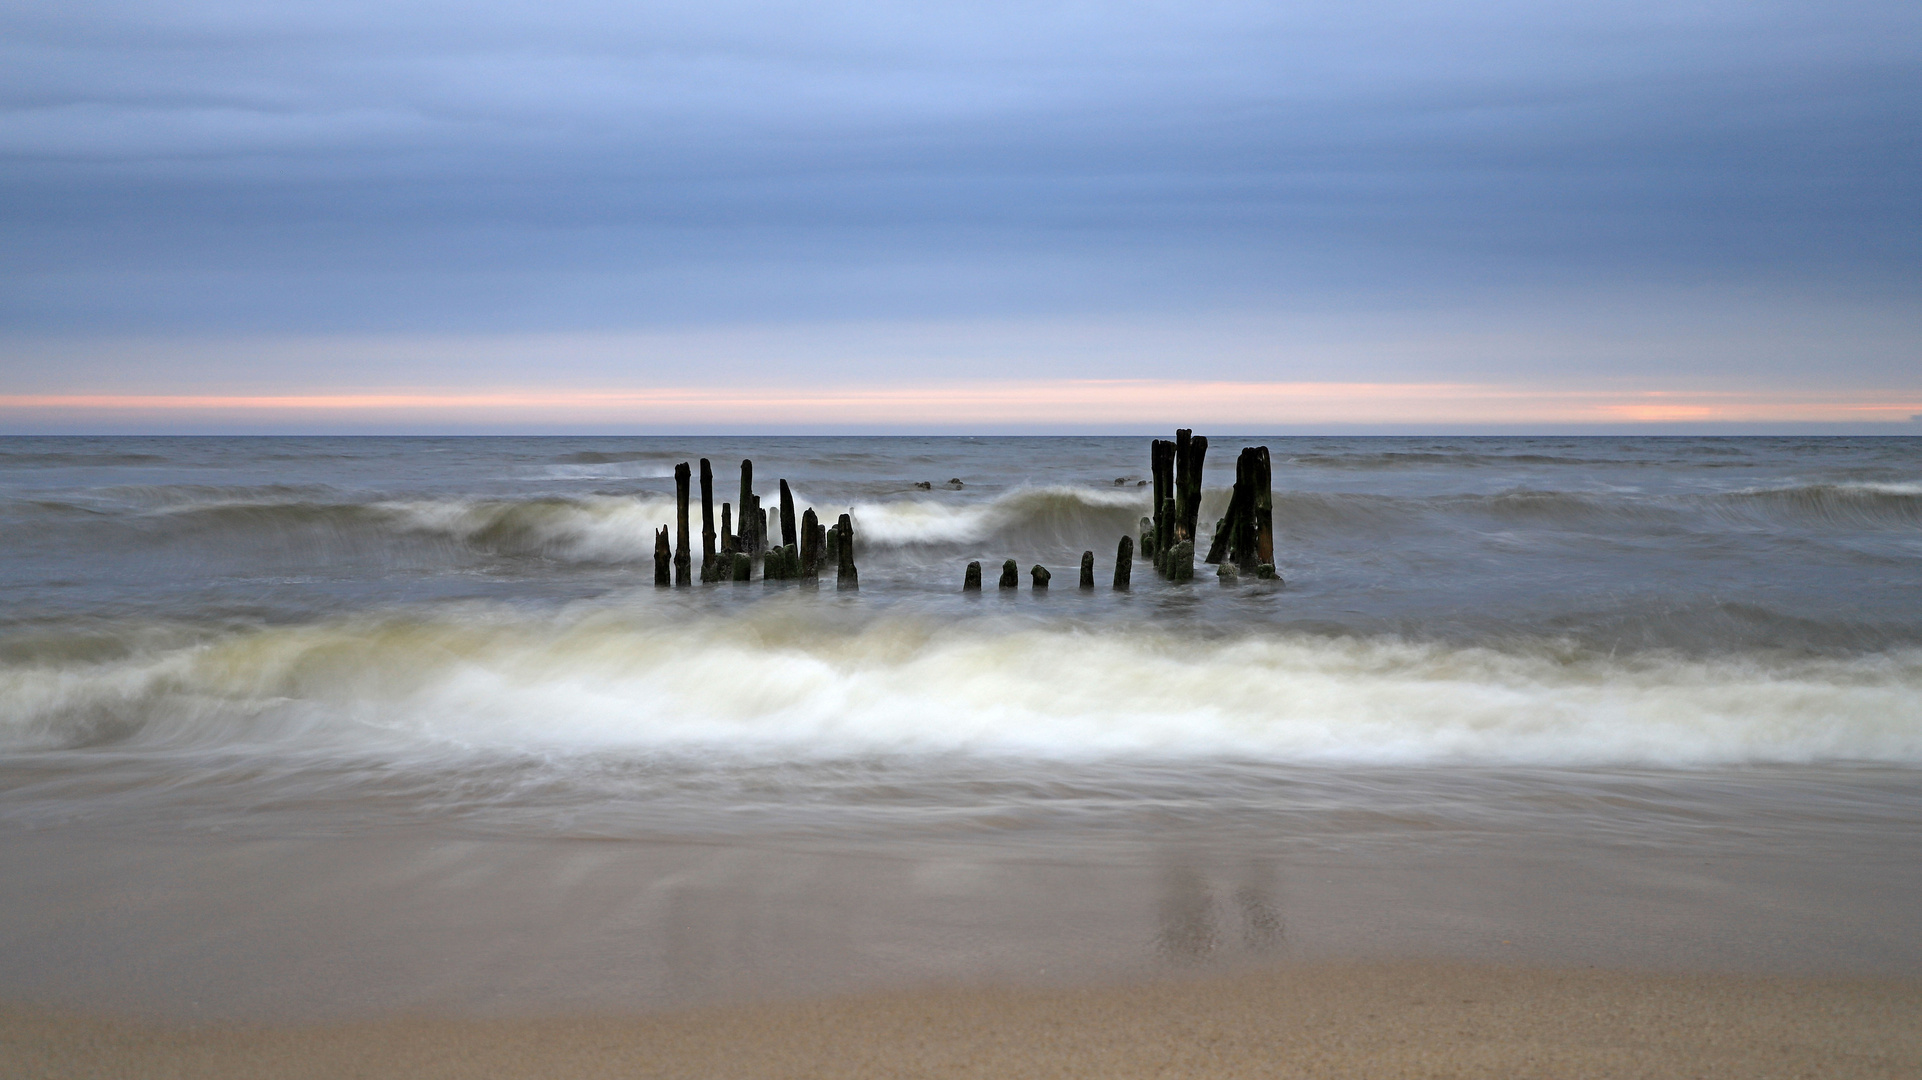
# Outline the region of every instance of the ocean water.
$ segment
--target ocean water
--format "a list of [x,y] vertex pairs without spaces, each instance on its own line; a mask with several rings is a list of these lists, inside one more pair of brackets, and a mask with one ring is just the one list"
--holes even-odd
[[[1274,438],[1210,435],[1203,533],[1221,511],[1239,447],[1265,443],[1273,456],[1277,561],[1286,583],[1166,583],[1138,559],[1129,593],[1109,589],[1117,542],[1147,511],[1148,438],[11,438],[0,441],[0,826],[37,833],[83,825],[256,836],[349,834],[424,824],[517,838],[753,838],[804,845],[916,843],[985,837],[1041,845],[1171,829],[1334,846],[1533,831],[1625,844],[1799,843],[1915,835],[1922,807],[1922,438]],[[778,582],[655,588],[652,529],[672,521],[674,464],[713,460],[717,501],[733,502],[745,456],[766,506],[785,477],[800,504],[856,522],[860,591]],[[1022,589],[993,588],[1001,559],[1020,561]],[[1095,551],[1098,588],[1075,588],[1081,551]],[[959,592],[968,560],[984,561],[987,591]],[[1054,571],[1047,593],[1027,587],[1034,563]]]

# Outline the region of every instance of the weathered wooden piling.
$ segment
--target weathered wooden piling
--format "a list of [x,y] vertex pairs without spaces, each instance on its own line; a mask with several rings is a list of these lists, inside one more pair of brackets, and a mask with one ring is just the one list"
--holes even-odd
[[964,575],[964,583],[962,588],[963,592],[977,592],[981,590],[981,563],[977,560],[968,562]]
[[[731,534],[731,504],[724,501],[721,505],[720,532],[719,538],[720,550],[721,555],[730,555],[735,551],[733,538]],[[726,572],[731,572],[731,559],[724,559],[723,564],[724,572],[722,576],[726,577]]]
[[1044,566],[1037,564],[1031,568],[1032,588],[1037,591],[1044,591],[1048,589],[1051,578],[1051,572]]
[[1131,573],[1133,558],[1133,539],[1125,533],[1119,540],[1112,588],[1117,591],[1128,591],[1131,586]]
[[844,590],[858,590],[858,575],[855,562],[854,528],[850,514],[841,514],[836,529],[841,534],[839,546],[839,570],[837,578],[837,588]]
[[1081,561],[1079,587],[1084,590],[1091,590],[1095,589],[1094,555],[1093,551],[1084,551]]
[[831,527],[825,528],[823,551],[823,564],[839,566],[839,557],[840,535],[838,525]]
[[1216,575],[1220,583],[1224,585],[1233,585],[1239,582],[1239,570],[1234,562],[1222,562],[1217,568]]
[[1144,535],[1144,553],[1154,560],[1154,564],[1159,570],[1168,547],[1169,508],[1172,497],[1174,445],[1167,440],[1154,440],[1151,447],[1152,507],[1152,540]]
[[1268,450],[1265,446],[1244,448],[1237,460],[1235,484],[1226,513],[1217,523],[1215,536],[1205,561],[1212,563],[1233,564],[1238,571],[1253,572],[1261,565],[1273,563],[1271,470]]
[[664,525],[655,533],[655,586],[660,587],[670,586],[672,582],[672,557],[669,538],[668,527]]
[[1019,587],[1019,573],[1017,561],[1011,558],[1004,562],[999,580],[999,587],[1003,589],[1014,589]]
[[753,534],[753,524],[755,517],[753,512],[754,500],[752,489],[753,468],[751,459],[742,459],[739,498],[737,505],[737,539],[736,550],[751,555],[758,551]]
[[709,583],[717,579],[716,540],[713,510],[713,475],[710,461],[702,457],[699,461],[699,472],[701,497],[703,553],[701,579],[702,583]]
[[838,554],[831,557],[828,552],[827,540],[832,531],[824,524],[817,520],[814,525],[814,549],[816,553],[816,569],[813,575],[818,578],[819,568],[830,561],[835,561],[838,567]]
[[674,557],[674,585],[683,587],[690,584],[691,560],[689,513],[691,470],[688,463],[682,462],[675,467],[677,511],[677,545]]
[[1155,554],[1154,540],[1155,541],[1153,518],[1143,516],[1140,520],[1140,539],[1139,546],[1142,556],[1152,560]]
[[782,545],[787,546],[798,546],[796,527],[795,506],[789,485],[785,479],[780,479],[779,484],[779,515],[782,538]]
[[819,522],[815,511],[811,507],[803,513],[800,525],[800,576],[805,579],[813,580],[818,578],[822,555]]
[[1175,582],[1186,582],[1194,580],[1194,545],[1192,540],[1184,540],[1174,545],[1169,554],[1167,572],[1168,579]]
[[752,557],[744,552],[737,551],[731,554],[732,567],[731,580],[735,582],[747,582],[751,580],[753,563]]

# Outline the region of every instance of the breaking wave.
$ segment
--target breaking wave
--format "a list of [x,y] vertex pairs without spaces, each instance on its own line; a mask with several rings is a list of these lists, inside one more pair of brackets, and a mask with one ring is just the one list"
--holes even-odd
[[953,623],[902,617],[826,626],[818,604],[772,602],[741,616],[704,616],[643,600],[540,618],[500,607],[180,635],[130,633],[111,648],[96,634],[76,647],[11,648],[0,663],[0,744],[10,748],[337,748],[404,759],[473,753],[672,755],[775,761],[854,755],[953,754],[1059,759],[1224,757],[1288,763],[1704,766],[1841,761],[1922,764],[1922,650],[1899,650],[1849,657],[1615,655],[1557,640],[1500,648],[1373,638],[1248,633],[1199,639],[1141,626],[1101,628],[1010,618]]

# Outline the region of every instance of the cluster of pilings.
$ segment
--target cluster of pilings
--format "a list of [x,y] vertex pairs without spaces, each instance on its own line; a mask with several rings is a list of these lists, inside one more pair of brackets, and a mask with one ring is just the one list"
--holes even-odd
[[1142,519],[1142,553],[1151,560],[1157,571],[1169,580],[1179,582],[1192,581],[1194,574],[1195,536],[1202,491],[1203,466],[1208,446],[1206,436],[1195,437],[1190,429],[1179,429],[1174,440],[1154,440],[1151,449],[1153,517]]
[[[849,514],[842,514],[833,528],[822,525],[811,507],[797,521],[793,497],[786,479],[779,480],[778,516],[772,518],[753,489],[752,460],[742,460],[738,515],[733,504],[722,502],[718,534],[714,522],[713,471],[705,457],[698,462],[701,494],[702,552],[700,580],[703,584],[727,581],[742,582],[753,580],[756,560],[760,561],[763,581],[817,582],[824,563],[836,565],[838,589],[858,589],[853,524]],[[690,504],[691,468],[685,461],[675,468],[677,506],[674,547],[670,550],[668,529],[665,525],[656,532],[655,585],[685,587],[691,584]],[[780,544],[772,543],[774,525],[779,525]]]
[[[1154,440],[1151,450],[1154,515],[1140,519],[1142,553],[1166,579],[1186,583],[1194,578],[1196,528],[1202,494],[1202,475],[1209,440],[1180,428],[1174,440]],[[1226,515],[1217,521],[1205,563],[1218,565],[1217,576],[1227,583],[1235,582],[1244,571],[1262,580],[1280,581],[1274,566],[1271,471],[1268,447],[1244,447],[1237,461],[1236,478]],[[1112,588],[1124,591],[1129,588],[1135,544],[1126,534],[1119,540]],[[1095,589],[1095,554],[1088,550],[1081,558],[1080,589]],[[1002,564],[1000,589],[1019,589],[1020,575],[1015,559]],[[964,577],[963,592],[981,590],[981,563],[969,562]],[[1052,574],[1038,563],[1031,570],[1034,591],[1047,590]]]

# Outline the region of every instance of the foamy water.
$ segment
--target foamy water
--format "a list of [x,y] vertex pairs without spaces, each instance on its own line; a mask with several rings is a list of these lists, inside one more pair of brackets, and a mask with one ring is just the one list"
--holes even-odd
[[[1922,767],[1922,453],[1917,440],[1267,440],[1276,458],[1278,560],[1287,585],[1166,584],[1138,562],[1128,594],[1108,589],[1116,541],[1146,513],[1146,440],[146,440],[11,440],[0,446],[0,553],[8,615],[0,636],[0,818],[27,823],[94,816],[223,821],[295,800],[316,820],[338,810],[483,817],[537,832],[621,805],[614,831],[755,829],[855,805],[916,811],[870,820],[908,831],[962,814],[1115,813],[1233,803],[1253,815],[1291,813],[1308,775],[1322,798],[1379,801],[1385,774],[1416,785],[1519,769],[1550,789],[1625,770],[1683,778],[1762,769],[1904,771]],[[802,508],[855,519],[863,589],[760,583],[654,590],[653,530],[673,517],[672,463],[714,457],[717,502],[736,498],[739,457],[752,456],[765,505],[785,476]],[[1223,506],[1238,439],[1216,436],[1203,528]],[[991,587],[1001,558],[1017,559],[1025,587],[1004,595]],[[958,593],[968,559],[988,565],[986,595]],[[1096,552],[1098,589],[1074,588],[1081,550]],[[1375,778],[1337,798],[1323,781],[1350,773]],[[1047,594],[1025,588],[1033,563],[1055,571]],[[1198,791],[1169,778],[1207,775]]]

